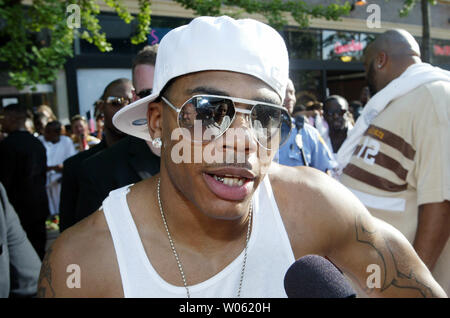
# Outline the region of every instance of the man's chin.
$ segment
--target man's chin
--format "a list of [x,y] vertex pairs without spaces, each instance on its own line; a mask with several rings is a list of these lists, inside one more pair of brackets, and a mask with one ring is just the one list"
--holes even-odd
[[290,105],[286,107],[286,108],[290,115],[291,114],[292,114],[294,109],[294,105]]
[[248,211],[248,205],[243,202],[233,201],[227,201],[219,200],[214,203],[210,202],[207,207],[203,210],[203,214],[212,219],[223,221],[233,221],[240,220],[244,216],[245,216]]
[[372,97],[378,92],[374,85],[368,85],[369,90],[370,94],[371,98]]

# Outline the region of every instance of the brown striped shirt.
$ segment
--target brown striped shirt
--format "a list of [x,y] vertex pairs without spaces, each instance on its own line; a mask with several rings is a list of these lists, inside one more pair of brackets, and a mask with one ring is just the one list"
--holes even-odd
[[[434,82],[422,86],[390,103],[374,120],[361,139],[342,175],[341,180],[365,205],[373,215],[386,221],[401,231],[412,244],[418,225],[418,205],[450,200],[450,82]],[[450,289],[450,242],[447,243],[432,274],[449,295]]]

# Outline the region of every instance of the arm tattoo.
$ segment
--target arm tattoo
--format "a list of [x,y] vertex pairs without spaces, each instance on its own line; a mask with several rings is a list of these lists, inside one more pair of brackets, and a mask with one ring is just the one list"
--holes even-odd
[[378,254],[382,261],[384,275],[381,290],[382,292],[391,286],[406,289],[415,289],[424,297],[433,297],[434,295],[430,287],[419,281],[418,278],[411,268],[408,274],[400,271],[398,261],[395,257],[394,253],[388,241],[382,236],[382,240],[378,239],[374,239],[374,237],[376,230],[371,231],[366,227],[364,225],[364,221],[361,215],[357,215],[355,222],[356,240],[361,243],[370,245]]
[[[39,298],[48,297],[55,297],[55,292],[52,286],[52,270],[50,264],[50,256],[52,252],[52,248],[50,247],[47,252],[43,260],[39,279],[38,284],[38,291],[37,295]],[[47,287],[43,287],[43,283],[45,279],[47,282],[49,293],[47,293]]]

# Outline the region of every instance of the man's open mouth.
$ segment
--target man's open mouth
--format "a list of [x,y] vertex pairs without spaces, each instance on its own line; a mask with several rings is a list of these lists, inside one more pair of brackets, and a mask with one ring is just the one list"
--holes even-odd
[[231,187],[236,186],[240,186],[245,185],[243,184],[249,180],[250,179],[246,178],[233,176],[226,175],[224,176],[220,176],[213,174],[208,174],[211,176],[216,180],[223,183],[224,184]]
[[229,170],[231,169],[223,169],[223,170],[203,172],[204,179],[210,190],[222,199],[231,200],[243,200],[252,190],[255,177],[252,173],[247,170],[241,169]]

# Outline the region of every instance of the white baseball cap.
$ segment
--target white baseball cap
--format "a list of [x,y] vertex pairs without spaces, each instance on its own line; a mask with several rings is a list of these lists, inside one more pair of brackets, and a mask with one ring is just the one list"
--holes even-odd
[[128,134],[147,140],[151,140],[147,125],[147,114],[148,104],[157,98],[164,87],[171,79],[194,72],[214,70],[238,72],[251,75],[263,81],[276,91],[282,100],[284,100],[288,77],[289,63],[288,54],[284,40],[276,30],[266,24],[250,19],[244,19],[236,20],[226,16],[220,17],[200,17],[193,20],[188,24],[172,30],[163,37],[159,46],[155,66],[153,90],[152,94],[128,105],[117,112],[113,118],[114,125],[120,130]]

